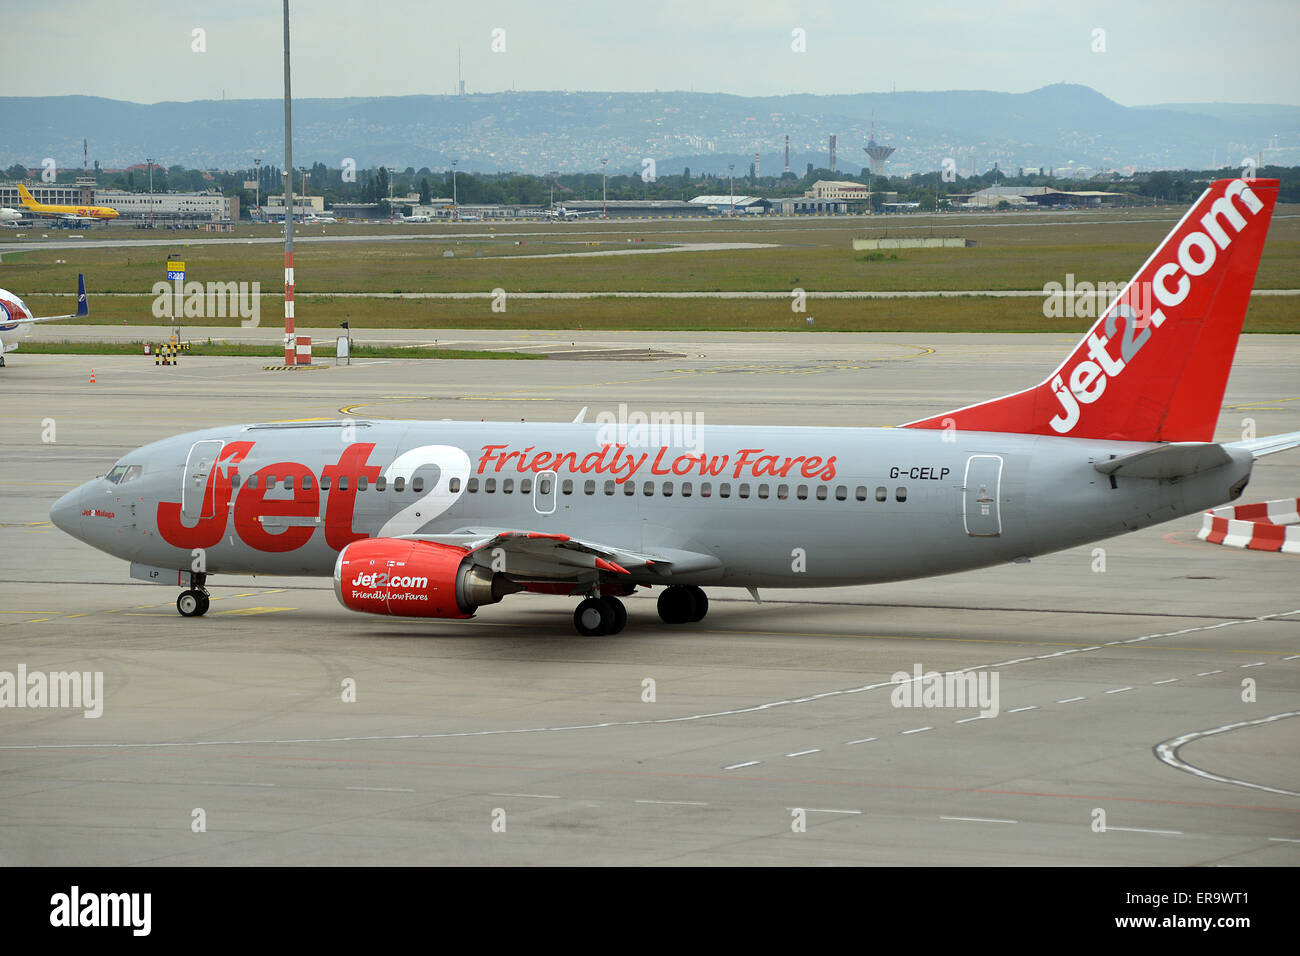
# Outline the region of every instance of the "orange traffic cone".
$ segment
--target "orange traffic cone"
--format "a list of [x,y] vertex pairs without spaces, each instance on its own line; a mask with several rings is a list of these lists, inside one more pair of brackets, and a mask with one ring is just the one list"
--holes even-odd
[[95,374],[92,367],[90,374],[90,383],[95,385],[96,381]]

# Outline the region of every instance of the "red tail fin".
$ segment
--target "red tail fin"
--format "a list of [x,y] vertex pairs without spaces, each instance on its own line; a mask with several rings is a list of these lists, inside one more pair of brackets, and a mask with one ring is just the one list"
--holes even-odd
[[1063,364],[1037,387],[905,425],[914,428],[940,428],[1138,441],[1211,441],[1279,187],[1279,180],[1217,180],[1203,194],[1132,279]]

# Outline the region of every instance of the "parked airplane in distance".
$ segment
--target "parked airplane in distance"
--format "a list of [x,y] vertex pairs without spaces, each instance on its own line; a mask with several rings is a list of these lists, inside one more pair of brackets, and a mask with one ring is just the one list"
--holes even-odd
[[593,210],[585,211],[571,210],[562,205],[555,205],[547,209],[547,218],[553,220],[565,221],[582,218],[582,217],[600,215],[598,211]]
[[0,288],[0,368],[5,366],[4,354],[19,349],[18,339],[29,336],[37,323],[84,317],[89,314],[88,303],[84,282],[84,275],[78,275],[78,287],[77,311],[72,314],[55,316],[35,317],[23,301],[18,296]]
[[119,217],[118,211],[107,206],[45,204],[37,202],[25,186],[20,183],[18,188],[22,205],[28,214],[74,221],[96,221],[114,219]]
[[1240,497],[1258,457],[1300,445],[1300,433],[1218,444],[1213,434],[1278,189],[1278,180],[1217,181],[1202,195],[1065,361],[1037,387],[893,428],[708,426],[663,437],[642,426],[578,420],[567,424],[343,420],[235,425],[192,432],[141,447],[56,502],[49,515],[60,529],[130,563],[133,577],[183,587],[176,604],[182,616],[202,615],[210,604],[205,585],[211,574],[332,575],[337,598],[347,608],[386,615],[462,619],[510,594],[527,591],[578,597],[573,623],[582,635],[617,634],[627,621],[623,598],[639,588],[662,587],[657,612],[670,625],[702,620],[709,607],[703,586],[758,588],[840,586],[901,580],[1024,560],[1184,516]]
[[23,218],[22,214],[12,208],[4,207],[0,207],[0,224],[6,225],[15,224]]

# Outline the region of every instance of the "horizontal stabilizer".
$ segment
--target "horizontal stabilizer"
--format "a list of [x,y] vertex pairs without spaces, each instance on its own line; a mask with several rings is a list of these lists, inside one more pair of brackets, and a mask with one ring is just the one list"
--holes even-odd
[[1272,436],[1268,436],[1251,440],[1230,443],[1227,447],[1249,451],[1256,458],[1297,447],[1300,443],[1300,431],[1296,431]]
[[1130,478],[1169,479],[1189,475],[1219,467],[1232,461],[1232,457],[1222,444],[1191,442],[1179,442],[1161,445],[1147,450],[1097,463],[1094,468],[1102,474]]

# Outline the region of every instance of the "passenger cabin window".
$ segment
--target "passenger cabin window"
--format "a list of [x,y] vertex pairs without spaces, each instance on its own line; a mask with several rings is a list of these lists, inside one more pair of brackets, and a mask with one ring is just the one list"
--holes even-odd
[[369,482],[366,476],[363,475],[358,477],[358,490],[363,491],[368,490]]
[[680,493],[682,497],[690,497],[692,494],[692,482],[683,482],[680,489]]
[[828,487],[824,485],[818,485],[816,489],[816,496],[817,500],[826,500],[828,493]]
[[607,496],[612,496],[615,494],[616,484],[614,480],[607,480],[604,484],[604,494]]
[[895,497],[898,502],[905,502],[907,498],[907,488],[900,486],[896,488]]
[[496,493],[496,478],[485,478],[483,485],[483,489],[485,493]]
[[[320,490],[330,490],[332,482],[331,478],[328,476],[322,476],[320,479]],[[249,487],[256,487],[255,480],[256,476],[251,476],[249,482]]]
[[304,475],[302,479],[302,488],[305,490],[310,490],[313,486],[313,475]]
[[769,496],[769,486],[765,483],[758,485],[757,491],[759,499],[767,499]]
[[572,479],[564,479],[561,484],[561,492],[565,495],[572,495],[574,486]]
[[532,491],[532,480],[529,478],[525,478],[520,480],[520,494],[530,494]]
[[590,496],[595,494],[596,488],[596,482],[593,480],[587,480],[584,484],[584,494]]
[[843,485],[840,485],[835,487],[835,494],[836,500],[843,501],[847,499],[847,487]]
[[643,486],[643,494],[646,496],[653,496],[655,492],[655,484],[651,481],[646,481]]
[[[340,476],[338,480],[338,488],[341,492],[347,490],[349,486],[348,476]],[[268,479],[268,487],[272,480]]]
[[748,499],[750,495],[750,487],[748,483],[741,483],[738,488],[738,497],[744,499]]
[[[399,493],[405,490],[405,477],[397,477],[394,479],[393,490]],[[470,488],[471,492],[476,488]]]
[[[459,492],[461,488],[461,479],[458,477],[452,477],[449,482],[449,491],[453,493]],[[385,479],[381,478],[381,482]]]
[[806,500],[808,496],[808,485],[802,485],[797,486],[796,493],[796,497],[800,500]]
[[878,486],[875,491],[875,499],[879,502],[883,502],[887,500],[888,495],[886,487],[882,486]]
[[411,486],[413,492],[420,493],[424,491],[424,479],[421,477],[416,477],[412,479]]
[[673,484],[671,481],[663,482],[662,493],[665,497],[671,497],[673,494]]
[[249,477],[246,487],[254,490],[258,488],[258,475],[254,474]]
[[502,493],[509,494],[514,492],[514,480],[506,478],[502,482]]
[[544,496],[551,494],[552,486],[552,479],[548,478],[540,478],[538,484],[538,493]]
[[231,475],[231,485],[232,489],[239,489],[241,482],[241,477],[237,471]]
[[719,489],[719,497],[726,499],[730,497],[731,493],[731,485],[725,482],[720,484]]
[[284,478],[283,485],[283,489],[292,491],[294,487],[294,480],[292,476],[289,476]]
[[631,496],[635,495],[635,483],[629,480],[624,483],[624,496]]
[[376,480],[375,485],[375,489],[381,492],[387,489],[387,480],[386,476],[381,475]]
[[863,486],[857,486],[855,490],[855,497],[857,501],[866,501],[868,497],[867,487]]
[[789,496],[789,486],[784,484],[778,486],[777,491],[777,498],[780,500],[786,500]]

